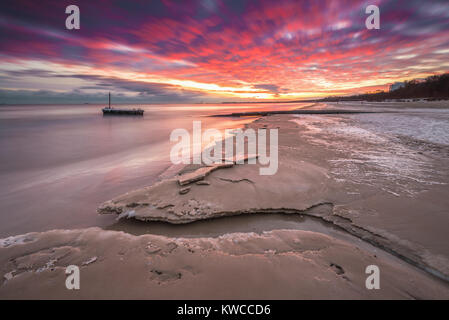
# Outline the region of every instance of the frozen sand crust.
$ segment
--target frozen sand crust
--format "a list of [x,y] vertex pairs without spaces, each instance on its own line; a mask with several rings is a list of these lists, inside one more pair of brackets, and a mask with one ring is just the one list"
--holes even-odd
[[[250,128],[281,128],[279,132],[279,170],[274,176],[259,176],[258,165],[236,165],[230,168],[216,170],[204,179],[209,185],[188,184],[191,188],[187,194],[180,195],[176,177],[166,179],[152,186],[125,194],[102,205],[99,210],[100,213],[117,213],[124,217],[132,217],[140,220],[161,221],[178,224],[217,217],[253,213],[269,213],[304,214],[329,222],[343,229],[349,233],[397,256],[411,264],[443,279],[449,282],[449,265],[447,239],[444,226],[448,224],[448,218],[438,213],[437,202],[441,209],[447,206],[443,203],[447,197],[444,188],[437,184],[434,191],[419,193],[414,199],[398,197],[389,189],[397,191],[395,180],[387,179],[383,176],[377,176],[375,185],[371,185],[366,179],[361,179],[367,174],[364,169],[357,175],[362,181],[350,181],[350,175],[345,176],[346,180],[335,178],[332,158],[351,157],[350,148],[346,152],[342,149],[340,154],[324,145],[315,143],[316,139],[311,139],[306,136],[311,132],[303,130],[300,124],[290,121],[293,117],[283,115],[262,118],[250,124]],[[324,212],[309,211],[319,205],[330,205],[332,209]],[[346,131],[342,131],[340,136],[332,137],[339,144],[341,139],[346,139]],[[317,138],[327,138],[321,132],[317,131]],[[416,186],[410,185],[407,190],[413,191]],[[422,226],[427,226],[426,231],[421,230]],[[422,187],[419,183],[415,182],[418,187]],[[421,216],[424,211],[426,217]]]
[[[353,299],[365,299],[388,298],[394,299],[433,298],[449,298],[448,285],[427,276],[418,270],[381,255],[376,256],[347,242],[315,232],[292,230],[276,230],[260,234],[248,233],[234,233],[215,238],[170,238],[152,235],[133,236],[122,232],[101,230],[97,227],[79,230],[56,230],[40,233],[32,233],[25,235],[28,241],[24,243],[16,243],[0,248],[0,259],[2,282],[0,289],[0,299],[20,298],[81,299],[102,298],[193,299]],[[65,268],[72,263],[81,267],[81,289],[69,291],[65,287]],[[365,286],[365,267],[371,264],[379,265],[381,272],[381,290],[367,290]],[[13,274],[8,280],[3,276]],[[94,260],[88,264],[82,264]]]
[[231,168],[220,169],[212,172],[206,178],[208,185],[189,184],[191,190],[186,194],[180,194],[181,187],[178,182],[178,178],[165,179],[152,186],[130,192],[105,203],[99,208],[98,213],[115,213],[145,221],[162,221],[176,224],[193,222],[198,220],[236,214],[256,212],[267,209],[294,208],[298,210],[304,210],[316,204],[324,202],[323,196],[327,178],[325,170],[308,162],[297,167],[295,162],[288,159],[282,159],[276,176],[260,176],[258,165],[236,165]]

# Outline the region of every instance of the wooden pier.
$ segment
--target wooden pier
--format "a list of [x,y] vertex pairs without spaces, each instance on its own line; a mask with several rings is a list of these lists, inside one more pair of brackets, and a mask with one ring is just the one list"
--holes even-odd
[[109,95],[109,102],[108,107],[106,107],[102,109],[103,115],[132,115],[143,116],[144,110],[139,108],[140,109],[134,109],[136,108],[130,109],[122,109],[112,108],[111,105],[111,101],[110,92]]

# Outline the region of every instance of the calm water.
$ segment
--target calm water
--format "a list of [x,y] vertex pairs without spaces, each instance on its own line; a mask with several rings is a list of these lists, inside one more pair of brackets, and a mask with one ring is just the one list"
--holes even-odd
[[249,104],[243,105],[144,105],[145,113],[144,117],[103,117],[99,106],[88,105],[44,106],[0,106],[0,237],[35,231],[41,231],[58,228],[64,229],[95,226],[105,227],[115,223],[115,216],[98,216],[95,210],[99,204],[129,190],[152,184],[171,164],[169,160],[170,143],[169,136],[174,128],[184,128],[191,131],[193,120],[201,120],[203,128],[213,127],[219,129],[239,127],[253,119],[210,118],[206,115],[242,111],[266,109],[291,109],[303,106],[299,104]]

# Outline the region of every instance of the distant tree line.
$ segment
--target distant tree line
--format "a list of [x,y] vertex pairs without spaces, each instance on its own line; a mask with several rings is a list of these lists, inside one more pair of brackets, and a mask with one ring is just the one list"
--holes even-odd
[[438,100],[449,99],[449,72],[441,75],[434,75],[427,78],[423,81],[416,80],[416,79],[404,82],[404,86],[393,91],[387,92],[383,91],[375,93],[370,93],[344,97],[328,97],[317,101],[331,102],[338,101],[352,101],[357,100],[378,101],[382,101],[388,99],[419,99],[426,98],[429,100]]

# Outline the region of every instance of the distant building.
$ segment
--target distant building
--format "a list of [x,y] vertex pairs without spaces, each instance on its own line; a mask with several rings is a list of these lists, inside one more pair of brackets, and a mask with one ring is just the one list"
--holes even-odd
[[405,83],[403,82],[396,82],[391,85],[390,84],[389,91],[391,92],[396,90],[405,86]]

